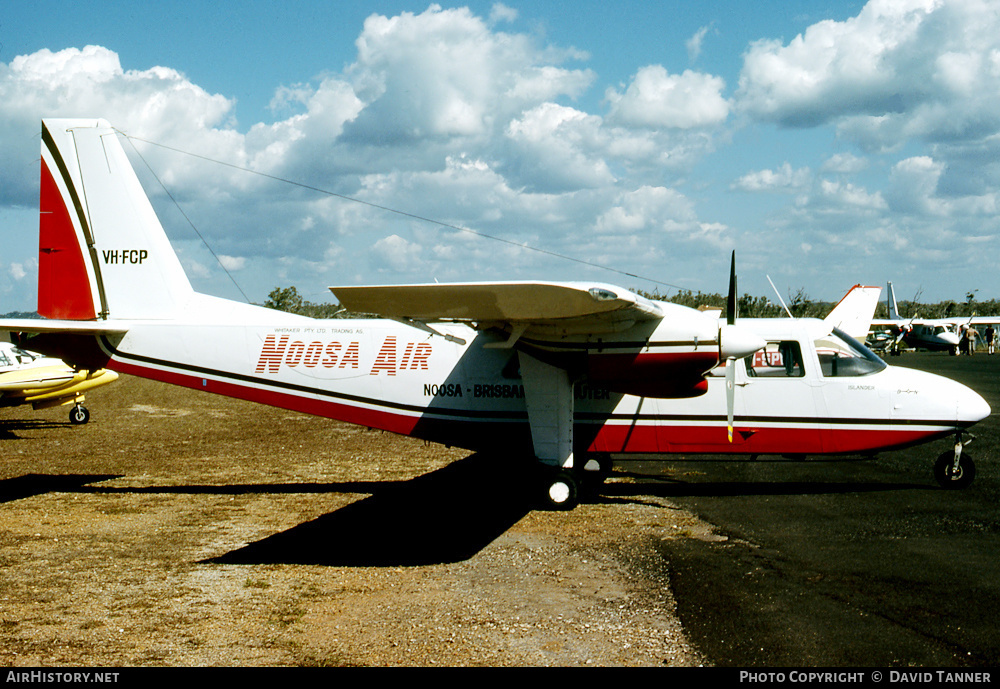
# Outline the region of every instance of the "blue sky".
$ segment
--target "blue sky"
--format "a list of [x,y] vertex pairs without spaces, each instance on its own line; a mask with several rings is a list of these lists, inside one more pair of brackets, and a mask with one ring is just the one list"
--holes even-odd
[[[836,300],[853,284],[896,284],[898,297],[931,300],[1000,297],[1000,280],[991,258],[999,253],[1000,13],[995,3],[972,0],[876,0],[862,2],[481,2],[431,5],[425,2],[7,3],[0,12],[0,281],[0,311],[32,309],[35,295],[39,121],[42,117],[102,116],[127,133],[182,207],[182,216],[143,169],[142,180],[196,288],[231,298],[240,294],[183,218],[188,216],[251,300],[262,301],[274,286],[296,285],[311,300],[326,300],[326,285],[511,279],[596,280],[642,289],[725,291],[730,250],[737,250],[742,291],[771,297],[768,274],[785,294],[803,289],[813,299]],[[498,242],[218,166],[144,143],[139,138],[503,239]]]

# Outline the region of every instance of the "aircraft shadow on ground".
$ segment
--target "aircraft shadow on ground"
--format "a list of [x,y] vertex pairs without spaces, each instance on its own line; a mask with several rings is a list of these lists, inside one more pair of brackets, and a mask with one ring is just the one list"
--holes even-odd
[[438,470],[407,481],[370,485],[372,495],[335,511],[206,562],[220,564],[312,564],[332,566],[410,566],[456,562],[469,559],[506,531],[532,510],[525,487],[517,482],[517,473],[495,468],[486,456],[473,455]]
[[483,455],[472,455],[429,473],[407,481],[289,484],[195,485],[169,486],[110,486],[88,485],[122,477],[118,475],[57,475],[29,474],[0,481],[0,503],[53,492],[104,494],[219,494],[330,493],[363,493],[372,495],[340,509],[206,562],[233,564],[312,564],[338,566],[398,566],[435,564],[467,560],[497,538],[532,510],[530,484],[523,478],[528,473],[495,466],[495,460]]
[[89,484],[120,478],[116,475],[100,475],[78,474],[55,475],[39,474],[26,474],[21,476],[0,480],[0,503],[8,502],[53,492],[84,492],[83,487]]
[[682,481],[654,475],[629,472],[616,472],[613,476],[633,479],[629,482],[610,482],[601,487],[601,496],[607,501],[636,499],[642,496],[673,497],[741,497],[795,495],[823,495],[914,490],[941,490],[937,487],[927,484],[895,482],[833,482],[789,480],[785,481]]
[[41,419],[32,420],[16,419],[0,420],[0,440],[17,440],[22,438],[17,433],[17,431],[31,431],[67,427],[73,425],[68,422],[57,422]]

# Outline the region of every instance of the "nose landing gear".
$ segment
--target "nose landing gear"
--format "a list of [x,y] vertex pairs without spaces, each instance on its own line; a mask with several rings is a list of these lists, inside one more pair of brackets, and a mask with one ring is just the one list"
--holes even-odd
[[956,437],[954,449],[943,453],[937,458],[934,468],[934,476],[940,486],[946,489],[963,489],[969,486],[973,481],[976,473],[975,464],[971,456],[963,451],[964,446],[969,444],[974,438],[970,435],[967,440],[963,440],[961,432]]

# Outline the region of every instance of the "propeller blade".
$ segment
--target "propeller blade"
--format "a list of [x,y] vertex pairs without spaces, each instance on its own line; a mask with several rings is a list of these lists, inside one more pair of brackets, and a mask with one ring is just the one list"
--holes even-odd
[[733,443],[734,415],[735,387],[735,372],[736,360],[732,359],[728,359],[726,363],[726,390],[727,412],[727,419],[728,439],[729,443]]
[[735,394],[735,375],[736,361],[764,347],[765,343],[760,337],[753,333],[746,332],[735,325],[738,314],[737,293],[737,283],[735,249],[731,256],[731,265],[726,314],[726,326],[720,329],[720,355],[726,358],[726,369],[725,373],[727,413],[727,430],[729,443],[733,443]]
[[726,321],[728,325],[734,325],[737,315],[737,281],[735,261],[735,250],[733,250],[731,260],[731,266],[727,306]]

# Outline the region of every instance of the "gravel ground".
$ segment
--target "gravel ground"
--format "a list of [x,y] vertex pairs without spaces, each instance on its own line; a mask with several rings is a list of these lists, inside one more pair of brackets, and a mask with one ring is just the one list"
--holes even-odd
[[124,376],[88,399],[92,422],[82,427],[69,426],[66,407],[37,413],[25,407],[0,409],[0,566],[0,663],[12,666],[695,666],[705,662],[687,641],[676,616],[667,567],[655,546],[663,539],[716,538],[705,524],[662,498],[621,491],[628,499],[599,497],[569,513],[531,511],[521,498],[516,472],[503,472],[482,456],[325,420]]

